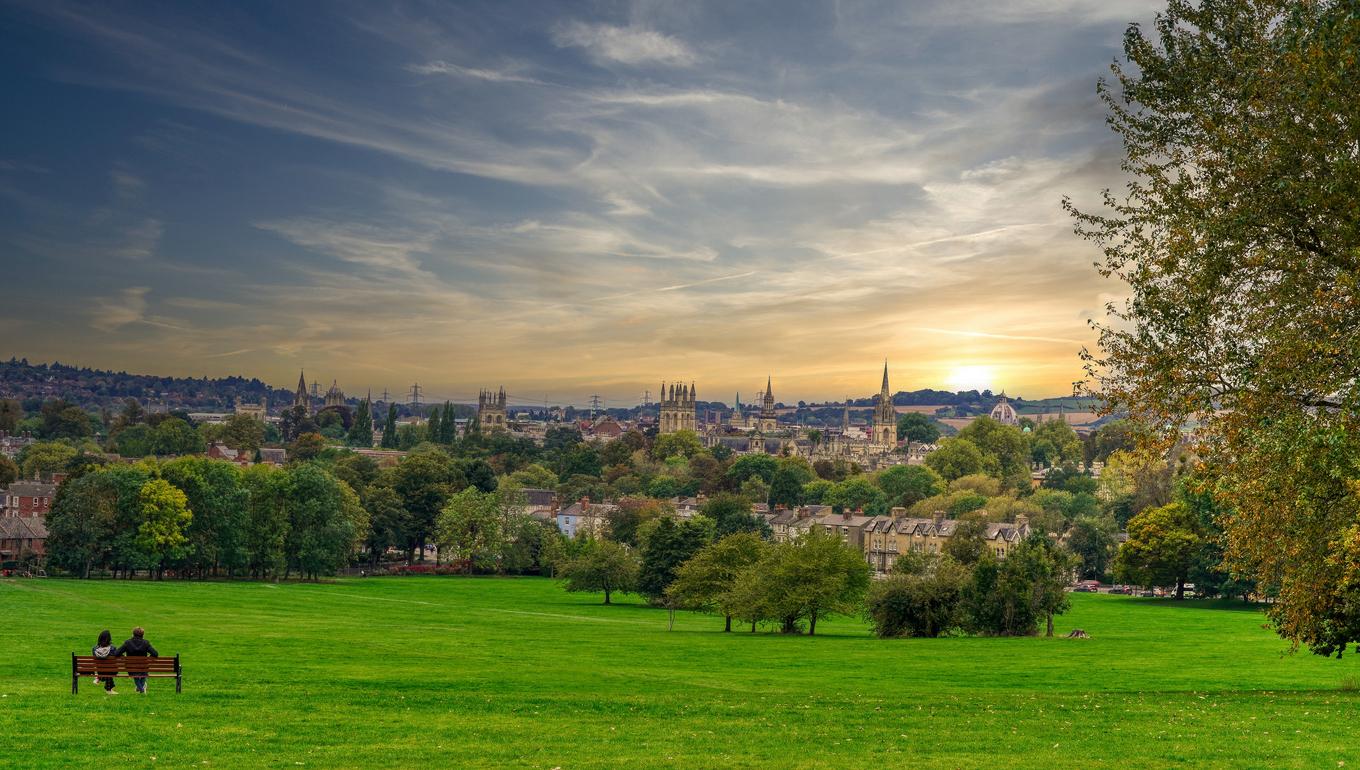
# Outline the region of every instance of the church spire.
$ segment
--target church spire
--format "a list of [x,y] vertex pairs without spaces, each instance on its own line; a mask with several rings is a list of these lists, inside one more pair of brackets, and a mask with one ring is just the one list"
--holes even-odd
[[886,358],[885,360],[882,381],[882,386],[881,391],[884,393],[888,393],[889,389],[888,368],[888,363]]

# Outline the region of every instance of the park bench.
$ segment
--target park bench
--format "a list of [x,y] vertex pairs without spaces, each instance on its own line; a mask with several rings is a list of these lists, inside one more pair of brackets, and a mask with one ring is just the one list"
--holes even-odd
[[100,659],[92,656],[79,656],[72,652],[72,694],[78,693],[80,677],[122,677],[175,678],[176,692],[181,692],[182,674],[179,655],[172,657],[148,657],[124,656]]

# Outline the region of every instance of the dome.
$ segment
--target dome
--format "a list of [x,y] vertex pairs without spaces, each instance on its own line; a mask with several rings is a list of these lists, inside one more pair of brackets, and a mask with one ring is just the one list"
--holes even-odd
[[990,418],[1005,425],[1018,425],[1019,417],[1014,407],[1010,404],[1004,390],[990,413]]

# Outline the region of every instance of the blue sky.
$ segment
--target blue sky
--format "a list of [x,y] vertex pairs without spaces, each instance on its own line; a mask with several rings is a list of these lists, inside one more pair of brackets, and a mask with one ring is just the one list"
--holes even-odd
[[1094,93],[1130,21],[1149,21],[1157,5],[1143,2],[687,3],[77,3],[0,0],[0,61],[7,75],[7,111],[0,125],[0,252],[7,290],[0,311],[0,354],[176,375],[247,373],[286,386],[300,367],[351,392],[423,384],[431,396],[469,399],[478,387],[504,384],[520,398],[578,402],[593,392],[624,405],[664,379],[696,380],[705,399],[752,391],[772,372],[779,398],[814,400],[875,391],[882,359],[890,359],[894,387],[993,387],[1034,397],[1066,393],[1081,373],[1076,351],[1092,340],[1085,321],[1115,297],[1059,208],[1063,193],[1085,203],[1120,183],[1117,147]]

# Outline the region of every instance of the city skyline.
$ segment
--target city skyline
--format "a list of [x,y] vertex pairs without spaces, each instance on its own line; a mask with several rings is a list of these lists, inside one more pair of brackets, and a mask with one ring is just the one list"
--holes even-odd
[[1075,236],[1058,202],[1065,193],[1082,202],[1120,184],[1118,149],[1094,92],[1129,22],[1150,20],[1150,3],[1026,3],[767,6],[608,4],[428,6],[420,3],[260,6],[0,4],[18,120],[6,122],[0,162],[0,231],[12,293],[0,316],[6,356],[176,376],[245,374],[285,388],[303,367],[355,393],[422,383],[431,394],[465,394],[504,383],[511,393],[634,401],[663,378],[697,382],[702,398],[729,402],[773,374],[777,398],[829,401],[876,392],[878,361],[891,359],[894,390],[1004,390],[1034,398],[1069,395],[1082,370],[1076,352],[1095,342],[1086,322],[1122,295],[1090,265],[1098,254]]

